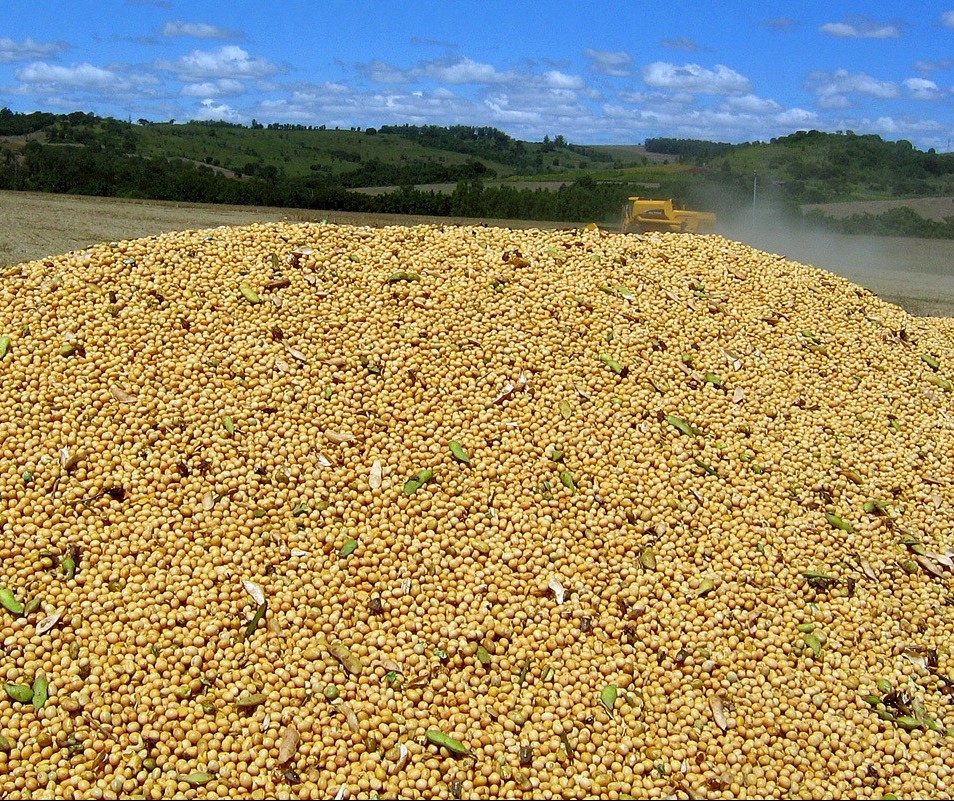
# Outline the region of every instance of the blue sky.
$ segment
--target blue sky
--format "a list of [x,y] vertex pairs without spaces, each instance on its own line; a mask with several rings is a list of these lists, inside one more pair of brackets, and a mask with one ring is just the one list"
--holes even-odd
[[409,1],[211,2],[204,0],[73,0],[66,2],[5,0],[0,5],[0,105],[19,111],[84,111],[131,120],[215,119],[367,128],[384,124],[491,125],[528,141],[561,134],[574,143],[642,143],[647,137],[666,136],[737,142],[767,139],[801,129],[852,130],[948,151],[954,128],[954,4],[878,2],[642,2]]

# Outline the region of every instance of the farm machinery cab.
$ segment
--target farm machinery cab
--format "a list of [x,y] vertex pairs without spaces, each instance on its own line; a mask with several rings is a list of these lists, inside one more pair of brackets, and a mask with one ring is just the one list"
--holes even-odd
[[663,200],[648,199],[637,197],[630,197],[623,210],[623,233],[634,232],[642,233],[649,232],[710,233],[714,231],[716,217],[713,213],[692,211],[677,208],[671,199]]

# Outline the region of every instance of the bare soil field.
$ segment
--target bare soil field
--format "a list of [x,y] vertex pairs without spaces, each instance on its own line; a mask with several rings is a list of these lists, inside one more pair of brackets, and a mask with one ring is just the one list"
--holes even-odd
[[[332,222],[375,226],[431,223],[496,225],[514,228],[567,228],[565,223],[542,221],[520,221],[369,214],[297,209],[209,205],[0,191],[0,266],[81,249],[100,242],[140,238],[174,230],[198,229],[273,221],[314,221],[326,219]],[[916,315],[954,318],[954,240],[849,236],[761,229],[722,232],[728,236],[764,250],[840,274]]]

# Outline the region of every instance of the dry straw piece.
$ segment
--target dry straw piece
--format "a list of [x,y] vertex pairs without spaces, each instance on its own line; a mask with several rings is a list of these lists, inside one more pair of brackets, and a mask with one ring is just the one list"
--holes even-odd
[[299,798],[949,797],[952,784],[954,573],[954,331],[949,322],[914,318],[833,274],[716,237],[434,226],[369,228],[316,224],[262,224],[112,243],[0,270],[0,626],[6,694],[0,694],[0,797]]

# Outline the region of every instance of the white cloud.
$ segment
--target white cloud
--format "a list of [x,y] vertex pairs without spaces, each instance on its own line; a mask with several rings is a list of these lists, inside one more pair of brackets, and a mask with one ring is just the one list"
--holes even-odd
[[850,73],[842,68],[833,73],[818,71],[810,73],[808,77],[808,85],[818,98],[819,107],[828,109],[845,108],[852,105],[848,95],[857,94],[882,99],[894,99],[900,94],[896,84],[876,79],[864,73]]
[[232,79],[217,79],[219,80],[188,84],[183,87],[182,92],[184,96],[204,98],[213,98],[242,95],[245,91],[245,85],[240,81]]
[[44,93],[69,89],[104,90],[121,90],[130,88],[131,84],[129,80],[112,71],[86,63],[71,67],[48,64],[44,62],[35,62],[16,70],[15,75],[18,80],[31,85],[32,90]]
[[212,98],[204,99],[191,119],[201,120],[238,122],[244,122],[244,117],[232,107],[226,104],[216,104]]
[[724,65],[719,64],[712,70],[706,69],[696,64],[688,64],[680,66],[665,62],[654,62],[643,67],[642,80],[651,87],[668,91],[673,91],[717,95],[740,95],[749,93],[751,89],[751,82],[739,73]]
[[947,11],[942,13],[941,18],[941,24],[945,27],[954,28],[954,11]]
[[495,84],[504,83],[514,80],[514,73],[500,72],[493,65],[477,62],[465,56],[428,62],[421,68],[413,72],[435,79],[443,83],[455,85],[468,84]]
[[187,37],[207,39],[215,39],[234,38],[238,35],[235,32],[206,23],[192,23],[179,20],[169,22],[163,27],[162,35],[166,37]]
[[0,40],[0,63],[4,64],[48,57],[60,51],[65,50],[67,46],[63,43],[39,43],[28,36],[22,43],[3,36]]
[[541,78],[543,85],[554,89],[577,90],[585,88],[585,81],[579,76],[571,75],[555,70],[543,72]]
[[590,62],[590,69],[596,72],[616,77],[625,77],[631,74],[632,57],[627,53],[620,51],[612,51],[587,49],[583,52]]
[[911,97],[920,100],[936,100],[941,98],[945,95],[935,82],[928,79],[920,78],[910,78],[902,81],[902,85],[907,89]]
[[194,82],[215,78],[263,78],[279,72],[279,68],[263,58],[252,57],[246,50],[234,45],[227,45],[213,51],[196,50],[174,62],[159,62],[158,68],[176,73],[182,80]]
[[884,39],[899,38],[901,34],[900,24],[880,23],[865,17],[846,17],[840,22],[828,23],[820,26],[819,30],[823,33],[840,38],[859,38]]
[[781,110],[780,104],[773,100],[761,98],[753,94],[747,94],[727,98],[720,107],[727,110],[753,114],[764,114],[775,113]]

